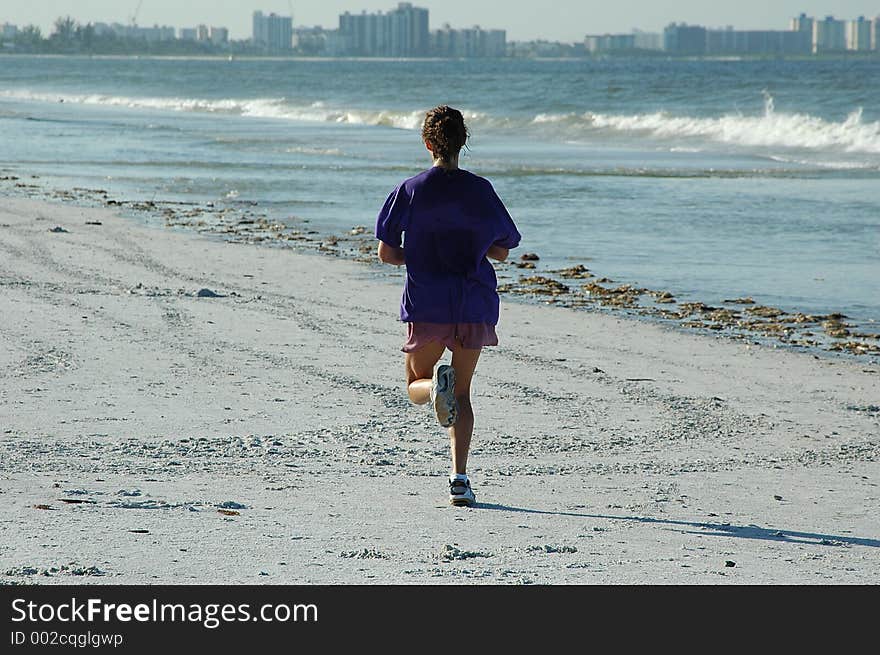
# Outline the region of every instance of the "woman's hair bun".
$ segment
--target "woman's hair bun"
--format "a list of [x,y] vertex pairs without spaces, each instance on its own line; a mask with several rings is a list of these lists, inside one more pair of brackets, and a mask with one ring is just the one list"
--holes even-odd
[[465,124],[463,115],[460,111],[446,105],[441,105],[427,112],[422,129],[422,138],[431,148],[434,155],[443,161],[448,162],[459,153],[462,148],[466,146],[469,132]]

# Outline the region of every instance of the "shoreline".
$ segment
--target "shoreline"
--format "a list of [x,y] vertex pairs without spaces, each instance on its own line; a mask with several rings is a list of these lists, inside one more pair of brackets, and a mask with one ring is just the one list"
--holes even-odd
[[0,491],[8,501],[0,525],[0,584],[876,584],[880,579],[876,511],[880,478],[880,365],[724,340],[616,315],[502,300],[501,346],[485,350],[473,388],[477,423],[470,466],[479,506],[462,510],[446,505],[447,440],[435,420],[406,400],[399,349],[405,333],[396,318],[401,283],[399,272],[380,278],[355,261],[292,248],[267,248],[144,224],[117,214],[128,206],[93,207],[10,197],[0,211],[0,393],[7,417],[0,434]]
[[191,60],[202,61],[352,61],[375,62],[435,62],[458,61],[494,62],[513,61],[535,61],[597,63],[612,61],[716,62],[733,62],[740,63],[778,61],[819,62],[836,61],[880,61],[880,51],[845,51],[816,54],[762,54],[674,55],[661,51],[644,51],[638,54],[620,53],[601,53],[590,56],[538,56],[518,55],[499,57],[440,57],[436,56],[414,57],[347,56],[237,54],[232,52],[210,54],[100,53],[76,52],[20,52],[0,49],[0,55],[11,57],[107,59]]
[[[534,303],[605,312],[630,318],[674,326],[681,330],[825,356],[850,358],[867,363],[880,363],[880,328],[875,319],[853,324],[844,313],[834,310],[822,315],[762,305],[746,295],[725,299],[723,303],[708,304],[696,298],[681,299],[671,290],[645,288],[634,282],[616,282],[577,262],[564,269],[551,269],[541,264],[539,254],[515,252],[509,261],[496,267],[500,296]],[[49,201],[71,201],[125,211],[149,224],[162,223],[166,226],[252,245],[286,247],[366,264],[381,276],[388,272],[375,262],[372,226],[352,226],[348,233],[330,234],[313,229],[308,219],[292,218],[285,223],[270,219],[258,203],[138,201],[112,199],[106,190],[75,187],[71,189],[51,191],[36,184],[28,184],[15,174],[0,174],[0,184],[11,184],[26,196]]]

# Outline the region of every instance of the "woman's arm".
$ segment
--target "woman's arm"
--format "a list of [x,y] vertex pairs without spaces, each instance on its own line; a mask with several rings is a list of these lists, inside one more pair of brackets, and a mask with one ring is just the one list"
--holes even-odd
[[378,257],[381,262],[388,264],[399,266],[405,265],[405,258],[404,249],[391,246],[380,240],[378,248]]
[[509,249],[496,245],[492,245],[487,252],[487,257],[501,262],[505,262],[509,255]]

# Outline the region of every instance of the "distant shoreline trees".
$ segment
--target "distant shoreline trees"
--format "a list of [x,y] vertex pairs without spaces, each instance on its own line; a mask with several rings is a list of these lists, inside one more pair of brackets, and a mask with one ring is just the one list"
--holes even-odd
[[241,54],[246,55],[260,54],[249,41],[233,41],[223,44],[217,44],[210,41],[200,41],[180,39],[152,40],[122,36],[110,31],[99,33],[93,23],[82,24],[69,16],[62,16],[54,21],[52,33],[45,39],[39,26],[29,25],[19,29],[12,39],[0,39],[0,52],[30,54],[91,55],[182,55],[199,56]]

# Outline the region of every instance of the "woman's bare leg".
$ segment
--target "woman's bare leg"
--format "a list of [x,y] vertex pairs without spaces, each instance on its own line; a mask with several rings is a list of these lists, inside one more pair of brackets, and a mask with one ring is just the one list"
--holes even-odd
[[[455,473],[466,474],[467,464],[474,425],[474,417],[470,396],[472,379],[481,353],[481,349],[471,350],[457,346],[453,351],[452,366],[455,371],[455,395],[458,406],[458,417],[455,424],[449,430],[453,469]],[[414,404],[423,405],[430,402],[431,386],[434,368],[446,349],[442,343],[429,343],[415,352],[405,355],[407,389],[410,399]]]
[[467,464],[474,425],[474,416],[470,398],[471,384],[481,351],[480,349],[472,350],[457,346],[453,351],[452,366],[455,371],[455,395],[458,406],[458,417],[454,425],[449,428],[453,469],[455,473],[466,474]]
[[430,400],[431,386],[433,374],[433,369],[442,356],[446,348],[444,344],[432,342],[427,344],[415,352],[411,353],[406,353],[405,358],[407,390],[410,399],[414,404],[421,405],[427,404]]

